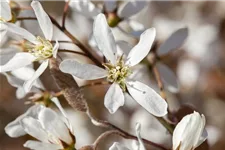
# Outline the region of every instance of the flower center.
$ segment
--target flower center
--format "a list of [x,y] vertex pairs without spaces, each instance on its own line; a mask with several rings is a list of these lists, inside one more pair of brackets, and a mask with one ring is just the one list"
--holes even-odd
[[125,81],[126,79],[132,72],[129,66],[125,65],[125,64],[122,58],[124,56],[121,56],[117,61],[116,65],[114,65],[110,63],[105,63],[104,62],[103,67],[104,65],[108,72],[107,80],[110,82],[114,82],[118,83],[123,90],[124,91],[126,90],[126,86]]
[[28,49],[28,53],[29,52],[35,56],[36,57],[37,57],[36,61],[40,60],[44,60],[49,58],[52,57],[53,53],[53,47],[51,43],[49,43],[51,42],[47,40],[40,37],[37,37],[38,44],[33,45],[32,43],[32,45],[26,44],[26,48]]

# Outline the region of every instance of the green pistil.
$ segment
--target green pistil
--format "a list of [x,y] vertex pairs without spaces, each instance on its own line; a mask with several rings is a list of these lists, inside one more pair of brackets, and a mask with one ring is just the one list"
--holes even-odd
[[109,26],[112,27],[116,27],[121,20],[115,13],[111,13],[107,14],[107,21]]
[[126,85],[125,82],[127,77],[132,73],[129,66],[125,65],[124,60],[123,62],[122,55],[118,60],[116,64],[117,65],[110,64],[112,63],[107,63],[103,64],[108,72],[107,80],[110,82],[115,82],[119,84],[123,91],[127,90],[126,89]]
[[40,37],[37,37],[38,44],[30,46],[32,45],[28,44],[27,45],[28,51],[36,57],[37,57],[36,61],[48,59],[48,58],[52,57],[53,53],[53,47],[51,43],[49,43],[51,42],[47,40]]

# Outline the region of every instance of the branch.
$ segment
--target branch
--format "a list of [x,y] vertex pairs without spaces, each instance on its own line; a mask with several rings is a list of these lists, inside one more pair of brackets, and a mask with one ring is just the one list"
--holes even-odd
[[88,56],[84,53],[72,50],[64,49],[59,49],[58,52],[65,52],[72,53],[85,56],[87,57]]
[[64,27],[61,27],[57,21],[52,17],[49,15],[50,18],[53,24],[61,31],[70,38],[75,45],[76,45],[87,54],[87,55],[97,66],[102,67],[102,63],[91,54],[88,48],[87,48],[77,39]]
[[[91,115],[89,110],[87,110],[87,114],[91,120],[94,125],[102,127],[109,128],[113,129],[113,132],[108,131],[106,135],[103,135],[99,137],[95,143],[99,143],[97,142],[99,141],[104,137],[109,135],[113,133],[114,134],[120,135],[121,136],[127,139],[131,139],[139,141],[137,140],[139,139],[135,136],[130,134],[125,131],[124,131],[118,127],[112,124],[107,121],[103,120],[98,120],[100,119],[95,118]],[[158,144],[147,140],[142,138],[143,142],[146,144],[154,146],[159,148],[163,150],[169,150],[163,146],[162,146]],[[97,145],[99,144],[95,144]]]
[[62,24],[62,28],[65,28],[65,25],[66,17],[68,13],[68,11],[70,0],[68,0],[65,4],[63,13]]

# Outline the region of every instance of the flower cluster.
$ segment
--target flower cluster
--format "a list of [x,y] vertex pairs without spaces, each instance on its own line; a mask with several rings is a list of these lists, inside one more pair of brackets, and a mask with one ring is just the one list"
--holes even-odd
[[[76,150],[76,140],[73,128],[64,109],[62,107],[57,97],[63,95],[70,105],[79,101],[73,97],[79,89],[78,84],[71,86],[70,82],[75,82],[71,76],[86,80],[90,80],[105,79],[109,88],[104,97],[104,105],[112,116],[122,106],[125,104],[126,95],[137,102],[141,107],[160,121],[168,130],[172,134],[173,150],[193,150],[205,141],[207,137],[207,133],[205,129],[205,117],[195,111],[191,114],[184,116],[179,123],[178,118],[168,117],[171,116],[166,99],[164,96],[163,84],[168,91],[175,92],[179,92],[179,85],[173,72],[167,66],[160,62],[162,56],[181,46],[188,35],[188,28],[182,28],[173,33],[157,50],[151,50],[153,46],[156,35],[156,28],[141,29],[139,33],[135,32],[135,36],[139,38],[136,45],[132,47],[124,41],[116,41],[111,27],[119,27],[118,24],[143,10],[147,2],[142,2],[136,1],[120,3],[115,1],[104,1],[102,9],[100,9],[90,1],[80,1],[74,2],[66,1],[63,17],[62,26],[58,24],[56,20],[47,14],[39,1],[31,1],[31,7],[33,11],[44,36],[40,35],[36,36],[31,33],[17,24],[15,24],[17,16],[12,11],[12,2],[4,0],[1,4],[0,28],[1,36],[5,37],[7,33],[20,37],[23,41],[18,40],[11,42],[18,46],[22,49],[17,49],[14,47],[1,48],[0,55],[0,71],[7,79],[12,86],[17,88],[16,93],[18,99],[25,98],[28,93],[34,94],[31,98],[35,104],[29,108],[26,112],[7,125],[4,131],[11,137],[19,137],[28,134],[36,140],[28,140],[24,145],[24,147],[37,150],[41,149],[48,150]],[[71,9],[81,13],[85,16],[94,19],[93,28],[93,38],[99,51],[103,54],[105,61],[101,62],[90,52],[86,48],[80,41],[66,29],[65,24],[66,15],[69,5]],[[89,57],[97,65],[91,64],[86,64],[75,59],[57,59],[60,41],[53,41],[53,24],[72,40],[85,54],[74,51],[64,49],[64,51],[83,55]],[[98,120],[93,117],[85,99],[83,97],[82,101],[86,108],[81,110],[86,113],[93,123],[98,126],[113,128],[118,135],[126,139],[135,139],[139,142],[134,149],[142,150],[146,150],[145,144],[152,144],[161,148],[166,149],[165,147],[147,140],[141,139],[140,122],[136,126],[136,136],[131,135],[107,121]],[[156,71],[156,75],[161,93],[159,94],[146,83],[142,83],[134,78],[142,73],[134,67],[147,62],[149,68]],[[71,77],[69,80],[65,79],[61,79],[61,76],[51,70],[54,77],[56,76],[61,91],[56,93],[45,88],[39,78],[43,72],[51,65],[55,67],[54,69],[65,75],[63,78]],[[128,150],[129,148],[118,142],[114,142],[108,150]],[[89,149],[95,149],[99,143],[100,139],[111,132],[105,132],[102,136],[91,145]],[[53,102],[61,112],[61,115],[49,107]],[[33,62],[40,63],[38,68],[35,72]],[[73,96],[72,102],[66,98]],[[56,62],[60,64],[52,64]]]

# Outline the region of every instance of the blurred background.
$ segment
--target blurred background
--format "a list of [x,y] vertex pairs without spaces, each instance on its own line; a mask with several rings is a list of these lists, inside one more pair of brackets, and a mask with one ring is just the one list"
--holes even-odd
[[[225,2],[221,1],[149,1],[145,8],[131,19],[138,21],[146,28],[155,27],[157,31],[154,50],[162,43],[175,31],[180,28],[188,27],[189,31],[188,37],[180,49],[175,50],[162,57],[161,61],[165,64],[175,73],[180,84],[180,91],[177,93],[166,92],[171,112],[178,116],[185,112],[190,112],[190,107],[206,116],[206,128],[209,134],[207,143],[198,148],[204,150],[224,150],[225,144]],[[118,111],[112,115],[105,109],[103,101],[104,95],[108,88],[107,84],[83,88],[83,91],[92,112],[97,118],[107,120],[128,132],[135,134],[135,123],[139,121],[142,125],[142,137],[170,148],[171,146],[171,136],[159,122],[133,100],[126,96],[126,102],[124,107],[120,107]],[[26,111],[29,106],[24,104],[28,99],[29,95],[23,99],[17,100],[15,94],[15,90],[7,81],[5,76],[0,75],[0,150],[23,150],[23,143],[31,137],[27,136],[13,139],[7,136],[4,131],[4,128],[7,124]],[[72,109],[63,98],[60,99],[64,107],[68,113],[74,126],[75,134],[77,139],[76,148],[86,145],[91,144],[105,129],[93,126],[86,114]],[[68,30],[87,46],[92,31],[92,26],[93,20],[85,17],[70,8],[66,23]],[[43,6],[47,12],[53,16],[59,21],[61,21],[63,9],[65,1],[42,1]],[[148,68],[144,65],[137,66],[138,74],[137,78],[159,91],[154,76]],[[58,89],[48,70],[40,77],[47,89],[58,92]],[[117,40],[123,40],[134,46],[138,39],[128,35],[113,27],[113,32]],[[40,29],[36,21],[30,20],[20,22],[22,26],[35,34],[40,34]],[[121,141],[129,147],[132,145],[130,140],[123,140],[119,137],[110,136],[101,145],[101,149],[107,149],[112,143],[112,141]],[[63,40],[69,40],[66,36],[55,28],[54,39]],[[80,50],[72,44],[61,44],[60,47],[69,49]],[[30,11],[23,11],[18,16],[34,16]],[[17,1],[20,5],[28,6],[30,2],[26,1],[21,2]],[[77,79],[79,85],[83,85],[87,82]],[[93,1],[97,5],[101,5],[102,1]],[[78,59],[85,60],[85,56]],[[70,55],[65,57],[75,57]]]

